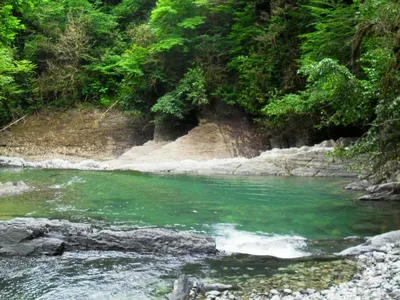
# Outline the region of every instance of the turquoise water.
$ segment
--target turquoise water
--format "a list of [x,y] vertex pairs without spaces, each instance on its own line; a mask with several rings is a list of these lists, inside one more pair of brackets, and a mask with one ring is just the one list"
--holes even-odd
[[[355,200],[358,194],[342,190],[347,180],[316,178],[209,176],[153,175],[130,172],[90,172],[67,170],[52,170],[0,168],[0,182],[21,180],[36,188],[30,192],[0,199],[0,220],[6,220],[16,217],[42,217],[84,222],[105,226],[154,226],[194,231],[215,236],[218,249],[230,252],[269,255],[286,258],[324,252],[334,252],[350,246],[348,240],[339,238],[356,235],[365,236],[400,228],[400,207],[394,203],[361,203]],[[205,261],[202,257],[160,257],[131,253],[87,251],[89,252],[66,253],[61,256],[33,258],[28,257],[0,258],[0,300],[43,299],[103,299],[165,299],[164,295],[171,290],[173,282],[182,272],[196,278],[228,278],[235,272],[239,274],[271,274],[279,271],[280,265],[289,263],[266,258],[256,263],[241,262],[233,256],[227,260],[214,258]],[[332,239],[323,241],[325,247],[318,246],[322,242],[309,239]]]
[[89,222],[97,224],[170,227],[185,230],[194,230],[210,234],[236,230],[243,232],[283,235],[291,235],[314,239],[353,236],[367,236],[400,228],[399,206],[389,203],[361,203],[355,200],[358,195],[344,190],[343,186],[348,182],[340,179],[282,177],[193,176],[179,175],[153,175],[130,172],[103,172],[63,170],[14,169],[4,168],[0,170],[0,181],[22,181],[37,188],[33,191],[20,195],[0,199],[0,219],[8,219],[25,216],[54,218],[82,222]]

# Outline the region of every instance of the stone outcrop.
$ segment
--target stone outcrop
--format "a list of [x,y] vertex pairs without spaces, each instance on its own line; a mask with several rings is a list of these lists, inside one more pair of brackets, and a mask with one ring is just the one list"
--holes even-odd
[[339,255],[350,256],[354,256],[369,252],[378,251],[382,247],[386,246],[388,244],[395,244],[400,242],[400,230],[396,230],[398,231],[393,231],[389,232],[369,238],[368,238],[366,242],[360,245],[353,247],[347,249],[339,253]]
[[367,194],[359,198],[359,200],[364,201],[400,201],[400,182],[388,182],[390,183],[385,183],[377,185],[369,186],[371,187],[366,188]]
[[59,159],[54,159],[46,160],[38,162],[29,162],[22,158],[16,157],[8,157],[0,156],[0,165],[15,167],[39,168],[50,169],[67,169],[90,170],[105,170],[110,168],[103,163],[99,161],[91,160],[83,160],[79,162],[71,162],[67,160]]
[[181,275],[174,283],[174,288],[172,293],[168,298],[168,300],[189,300],[189,296],[191,287],[191,283],[189,281],[188,277],[185,275]]
[[346,190],[353,191],[366,191],[366,190],[369,186],[369,182],[366,180],[361,180],[363,181],[359,181],[353,182],[349,184],[345,187]]
[[335,159],[327,156],[327,153],[333,150],[334,148],[317,146],[307,147],[283,149],[275,149],[264,152],[258,157],[245,161],[233,174],[250,175],[272,175],[322,177],[351,177],[356,175],[345,170],[350,163],[350,161]]
[[133,146],[142,144],[152,137],[152,126],[145,126],[146,122],[140,118],[128,115],[116,110],[88,109],[73,109],[65,111],[45,111],[27,116],[24,120],[12,126],[8,129],[0,133],[0,155],[7,156],[18,156],[30,161],[36,161],[59,158],[77,161],[84,159],[96,159],[101,160],[110,159],[122,153]]
[[[137,147],[131,150],[129,155],[127,154],[122,155],[119,159],[107,162],[100,162],[91,160],[87,160],[77,163],[73,163],[63,160],[51,160],[40,162],[28,162],[19,158],[0,157],[0,164],[12,166],[63,169],[100,170],[131,170],[143,172],[164,173],[212,174],[251,175],[307,176],[310,177],[354,177],[357,175],[346,170],[351,161],[338,159],[327,156],[327,153],[333,150],[333,148],[319,146],[283,149],[275,149],[263,152],[261,155],[253,158],[245,158],[243,157],[199,160],[189,159],[182,153],[171,158],[166,155],[165,147],[171,144],[148,143],[143,146]],[[149,155],[152,151],[160,153]]]
[[1,183],[0,181],[0,198],[3,197],[14,195],[15,195],[29,191],[33,189],[34,188],[27,185],[22,181],[18,181],[20,182],[11,182]]
[[153,228],[137,229],[125,231],[118,231],[106,229],[99,229],[87,224],[73,223],[63,220],[34,219],[26,218],[17,218],[12,220],[0,222],[0,255],[17,256],[59,255],[66,251],[84,251],[93,250],[112,251],[110,250],[143,253],[154,253],[179,255],[194,254],[212,254],[216,253],[216,246],[215,241],[211,238],[192,234],[188,232],[180,232],[169,230]]
[[334,149],[329,147],[313,146],[315,147],[307,147],[283,149],[275,149],[263,152],[260,156],[248,159],[243,157],[226,159],[198,160],[200,161],[186,159],[183,154],[180,160],[152,162],[152,160],[142,161],[134,159],[121,161],[121,164],[111,163],[111,169],[118,169],[135,170],[145,172],[168,173],[185,173],[208,174],[256,175],[266,175],[324,177],[352,177],[356,174],[347,171],[346,168],[350,163],[350,161],[335,159],[327,156],[326,154]]

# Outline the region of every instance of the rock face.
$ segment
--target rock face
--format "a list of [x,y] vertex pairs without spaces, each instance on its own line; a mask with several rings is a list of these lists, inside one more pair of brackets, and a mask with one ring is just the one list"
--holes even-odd
[[19,158],[0,157],[0,164],[12,166],[63,169],[100,170],[131,170],[143,172],[164,173],[212,174],[249,175],[267,175],[317,177],[354,177],[357,175],[347,171],[346,168],[351,162],[350,161],[334,159],[325,155],[334,148],[316,146],[312,147],[307,147],[283,149],[274,149],[263,153],[257,157],[249,159],[241,157],[222,159],[198,160],[187,159],[182,155],[180,160],[171,160],[165,155],[164,150],[160,152],[157,159],[146,155],[147,151],[157,151],[170,144],[159,145],[152,143],[148,143],[143,146],[137,147],[131,150],[129,155],[122,155],[119,159],[107,162],[100,162],[91,160],[87,160],[77,163],[73,163],[63,160],[51,160],[40,162],[28,162]]
[[366,190],[369,186],[369,185],[368,181],[364,180],[363,181],[359,181],[351,183],[345,187],[346,190],[355,191],[366,191]]
[[386,183],[378,185],[374,185],[367,188],[365,190],[369,193],[359,198],[359,200],[364,201],[400,201],[400,182],[388,182],[390,183]]
[[78,162],[71,162],[66,160],[60,159],[56,159],[46,160],[38,162],[29,162],[22,158],[16,157],[8,157],[0,156],[0,165],[15,167],[26,167],[50,169],[67,169],[90,170],[104,170],[109,168],[101,162],[93,160],[85,160]]
[[[216,159],[231,159],[237,157],[254,157],[261,152],[256,150],[258,143],[255,143],[251,130],[246,122],[238,120],[235,124],[231,125],[216,121],[212,121],[205,119],[201,119],[199,125],[191,130],[185,135],[176,139],[175,141],[165,141],[156,140],[145,143],[143,146],[133,147],[115,160],[109,161],[108,165],[113,168],[118,168],[125,164],[134,164],[159,163],[174,162],[188,160],[200,162]],[[234,125],[240,128],[240,130],[235,130]]]
[[356,175],[345,170],[350,163],[350,161],[340,160],[328,157],[326,154],[334,149],[317,145],[312,147],[307,147],[283,149],[275,149],[264,152],[258,157],[244,161],[233,174],[252,175],[273,175],[319,177],[352,177]]
[[178,232],[170,230],[151,228],[126,231],[118,231],[94,228],[90,225],[57,220],[21,218],[17,218],[10,221],[4,221],[0,222],[0,255],[19,256],[59,255],[66,251],[78,251],[97,250],[108,251],[113,250],[143,253],[155,253],[180,255],[189,254],[212,254],[216,253],[216,248],[215,241],[211,238],[191,234],[187,232]]
[[185,275],[181,275],[174,283],[174,288],[172,294],[167,298],[170,300],[189,300],[189,295],[191,287],[191,285],[187,276]]
[[11,182],[1,183],[0,181],[0,198],[3,197],[14,195],[29,191],[33,189],[33,188],[25,184],[24,182],[20,181],[18,182]]
[[[273,149],[262,153],[258,157],[248,158],[239,156],[239,146],[244,144],[244,141],[232,143],[232,139],[227,141],[218,126],[213,123],[207,123],[195,128],[187,135],[169,143],[165,142],[155,142],[151,141],[141,146],[134,147],[116,159],[104,162],[89,160],[73,163],[60,159],[56,159],[39,162],[28,162],[21,158],[5,157],[0,157],[0,164],[12,166],[63,169],[100,170],[131,170],[143,172],[164,173],[218,174],[243,175],[270,175],[320,177],[353,177],[357,175],[346,170],[352,161],[336,159],[326,155],[333,150],[331,141],[310,147],[279,149]],[[202,141],[200,132],[206,132],[211,141]]]
[[400,243],[400,230],[396,230],[398,231],[393,231],[372,237],[372,238],[367,239],[367,242],[357,246],[349,248],[339,253],[340,255],[351,256],[359,255],[363,253],[375,251],[379,250],[382,247],[386,246],[387,244],[391,244]]
[[103,160],[112,158],[122,153],[133,146],[142,144],[152,137],[151,126],[145,126],[145,122],[139,118],[132,117],[115,110],[108,111],[95,109],[74,109],[60,112],[52,111],[31,115],[7,130],[0,133],[0,140],[3,147],[0,147],[0,155],[9,156],[19,156],[31,161],[37,161],[47,159],[63,158],[68,160],[95,159]]

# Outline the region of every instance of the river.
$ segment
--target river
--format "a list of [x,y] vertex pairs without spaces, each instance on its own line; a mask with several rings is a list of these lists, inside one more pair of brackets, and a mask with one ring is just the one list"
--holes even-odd
[[[392,203],[362,203],[355,201],[358,195],[342,189],[349,179],[282,177],[195,176],[181,175],[156,175],[131,172],[101,172],[89,171],[0,168],[0,181],[23,181],[36,189],[30,192],[0,199],[0,220],[7,220],[16,217],[44,217],[52,219],[65,219],[75,222],[87,222],[99,226],[115,228],[146,227],[161,227],[191,231],[216,237],[218,249],[227,252],[268,255],[284,258],[292,258],[313,254],[336,251],[342,246],[314,244],[313,240],[332,239],[340,241],[349,236],[365,237],[400,228],[400,206]],[[171,287],[171,283],[182,270],[191,275],[203,278],[230,268],[230,272],[246,270],[246,266],[228,266],[206,260],[202,257],[162,257],[114,252],[87,252],[83,253],[67,253],[60,257],[26,258],[0,258],[0,299],[155,299],[161,297]]]

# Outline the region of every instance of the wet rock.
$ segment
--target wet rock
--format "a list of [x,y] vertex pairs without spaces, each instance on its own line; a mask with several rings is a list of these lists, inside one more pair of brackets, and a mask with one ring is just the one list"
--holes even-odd
[[364,180],[363,181],[359,181],[351,183],[345,187],[346,190],[357,191],[366,191],[369,185],[368,181]]
[[203,283],[205,284],[201,284],[200,288],[201,292],[206,293],[210,291],[220,291],[233,290],[239,288],[236,286],[227,284],[217,283]]
[[170,253],[175,255],[194,254],[211,254],[216,253],[216,247],[215,242],[212,238],[196,235],[186,232],[179,232],[155,228],[137,229],[126,231],[119,231],[95,228],[90,225],[57,220],[22,218],[17,218],[10,221],[0,221],[0,255],[21,255],[25,256],[29,255],[33,256],[42,255],[58,255],[65,251],[78,251],[97,250],[108,251],[113,250],[143,253],[158,253],[165,254]]
[[384,193],[400,194],[400,183],[398,182],[389,182],[391,183],[386,183],[378,185],[375,185],[367,188],[367,192],[372,193]]
[[169,297],[169,300],[189,300],[189,296],[191,287],[191,285],[187,276],[185,275],[181,275],[174,283],[174,288],[172,293]]
[[221,292],[219,291],[210,291],[206,293],[205,292],[205,296],[208,298],[213,298],[217,297],[221,295]]
[[384,193],[372,193],[374,194],[369,194],[359,197],[358,200],[363,201],[400,201],[400,194],[395,195]]
[[359,255],[365,253],[374,251],[388,244],[395,243],[399,243],[400,241],[400,230],[396,230],[398,231],[393,231],[372,237],[372,238],[367,239],[367,242],[357,246],[349,248],[339,253],[340,255],[351,256]]
[[371,186],[365,190],[369,193],[359,198],[359,200],[364,201],[400,201],[400,182],[391,182],[387,183]]

